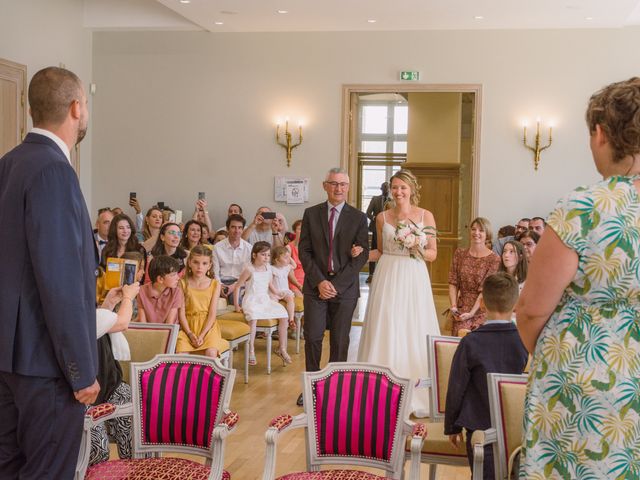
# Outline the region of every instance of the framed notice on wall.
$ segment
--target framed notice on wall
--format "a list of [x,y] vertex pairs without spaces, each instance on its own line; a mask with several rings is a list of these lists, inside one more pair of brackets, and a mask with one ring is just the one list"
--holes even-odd
[[301,204],[309,201],[309,177],[293,176],[275,176],[274,185],[274,200],[278,202],[285,202],[289,204]]

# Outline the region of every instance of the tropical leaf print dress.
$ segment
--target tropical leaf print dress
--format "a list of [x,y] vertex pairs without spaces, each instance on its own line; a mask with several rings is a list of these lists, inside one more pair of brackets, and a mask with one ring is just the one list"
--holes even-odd
[[611,177],[588,187],[580,187],[558,203],[548,220],[548,224],[566,245],[577,252],[580,259],[576,276],[565,292],[560,303],[542,331],[537,343],[525,401],[523,458],[520,479],[560,478],[565,479],[640,479],[640,277],[640,210],[639,199],[632,182],[639,177]]

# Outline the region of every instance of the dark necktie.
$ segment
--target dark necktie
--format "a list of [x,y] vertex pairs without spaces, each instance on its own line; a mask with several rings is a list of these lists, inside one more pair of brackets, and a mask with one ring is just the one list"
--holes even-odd
[[108,243],[107,241],[103,240],[99,240],[99,242],[98,242],[100,246],[105,245]]
[[332,207],[330,211],[329,224],[329,250],[328,265],[328,269],[329,273],[333,273],[333,261],[332,257],[333,253],[333,248],[334,226],[334,221],[337,210],[335,207]]

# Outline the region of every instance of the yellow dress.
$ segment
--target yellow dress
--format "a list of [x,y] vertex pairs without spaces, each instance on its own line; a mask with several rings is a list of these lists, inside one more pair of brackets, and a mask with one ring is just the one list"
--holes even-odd
[[[196,289],[187,286],[187,280],[182,278],[181,285],[185,299],[185,310],[187,322],[192,332],[198,337],[206,325],[212,298],[214,294],[218,284],[217,280],[212,280],[210,286],[205,289]],[[202,352],[208,348],[213,348],[217,349],[219,353],[226,351],[229,347],[228,342],[222,338],[219,325],[216,321],[213,326],[206,335],[203,344],[197,348],[192,345],[186,333],[181,329],[177,341],[176,352],[191,352],[189,353]]]

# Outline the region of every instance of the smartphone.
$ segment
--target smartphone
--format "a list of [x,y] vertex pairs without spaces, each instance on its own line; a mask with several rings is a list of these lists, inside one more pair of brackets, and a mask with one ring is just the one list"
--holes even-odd
[[157,205],[160,210],[164,210],[165,204],[163,201],[159,201],[158,203],[157,201]]
[[272,220],[276,218],[276,212],[264,212],[260,215],[266,220],[270,219]]
[[199,192],[198,195],[198,200],[204,200],[205,198],[205,192]]
[[137,195],[136,192],[130,192],[129,196],[130,200],[136,199]]
[[137,263],[125,263],[124,266],[123,285],[132,285],[135,281],[137,269]]

